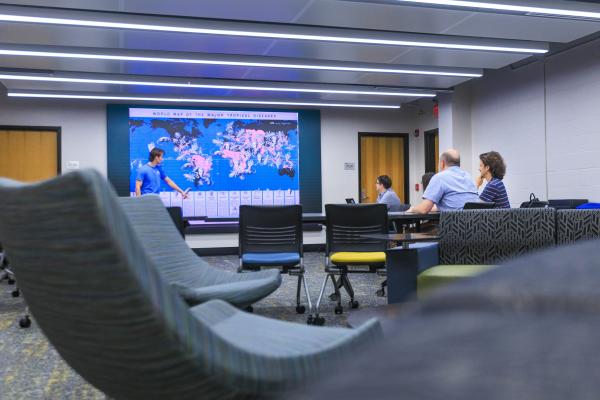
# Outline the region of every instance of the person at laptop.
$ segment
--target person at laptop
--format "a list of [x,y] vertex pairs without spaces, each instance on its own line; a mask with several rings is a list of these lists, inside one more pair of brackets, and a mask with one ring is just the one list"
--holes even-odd
[[378,193],[377,203],[387,204],[388,211],[401,211],[406,208],[397,195],[391,188],[392,184],[391,178],[386,175],[382,175],[376,178],[376,189]]
[[184,199],[188,197],[187,193],[182,190],[179,186],[166,175],[160,164],[162,163],[165,151],[155,146],[149,153],[149,162],[138,169],[136,179],[135,193],[138,197],[143,195],[152,194],[160,194],[161,180],[163,180],[172,188],[181,194]]
[[436,204],[438,211],[456,210],[462,209],[467,202],[478,202],[479,198],[478,191],[470,174],[460,168],[460,155],[458,151],[454,149],[450,149],[441,154],[439,162],[439,172],[432,177],[423,195],[423,201],[407,211],[422,214],[429,213]]

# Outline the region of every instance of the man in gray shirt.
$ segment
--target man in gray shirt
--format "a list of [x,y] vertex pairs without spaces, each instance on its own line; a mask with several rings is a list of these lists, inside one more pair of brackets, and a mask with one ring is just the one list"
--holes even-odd
[[376,189],[378,193],[377,203],[387,204],[388,211],[401,211],[404,205],[400,200],[396,193],[391,189],[392,182],[389,176],[385,175],[377,177],[376,184]]

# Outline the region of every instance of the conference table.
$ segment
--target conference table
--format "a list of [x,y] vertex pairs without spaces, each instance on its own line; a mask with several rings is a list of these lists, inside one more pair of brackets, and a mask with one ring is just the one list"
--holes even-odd
[[[200,233],[216,233],[237,232],[238,218],[230,217],[223,218],[217,217],[184,217],[184,221],[190,226],[189,231],[196,230]],[[388,220],[395,224],[405,227],[414,223],[417,231],[419,233],[422,221],[439,221],[440,216],[439,212],[424,214],[411,213],[405,212],[388,212]],[[302,213],[302,222],[306,224],[326,224],[326,213]],[[404,229],[397,229],[398,232]]]
[[[403,211],[401,212],[388,212],[388,219],[391,221],[413,221],[420,220],[435,221],[439,220],[440,212],[435,212],[424,214],[411,213],[409,212]],[[302,218],[303,222],[310,223],[325,223],[326,219],[326,213],[303,213]],[[198,220],[219,221],[226,222],[237,221],[238,217],[214,217],[200,216],[198,217],[183,217],[187,220]]]
[[[401,212],[388,212],[388,217],[389,221],[398,223],[402,225],[416,224],[417,233],[420,229],[420,225],[421,221],[439,221],[440,213],[438,212],[423,214],[412,213],[403,211]],[[302,217],[304,223],[317,223],[326,224],[326,217],[325,213],[303,213]]]

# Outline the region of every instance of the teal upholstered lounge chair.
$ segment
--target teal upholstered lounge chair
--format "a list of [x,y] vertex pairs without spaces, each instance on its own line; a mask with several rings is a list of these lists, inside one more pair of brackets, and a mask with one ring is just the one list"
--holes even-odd
[[253,398],[307,385],[330,370],[332,362],[339,361],[379,338],[382,332],[377,321],[372,320],[356,330],[337,328],[320,328],[268,319],[243,312],[220,300],[214,300],[189,308],[165,278],[156,264],[156,258],[146,250],[105,180],[96,171],[82,170],[34,185],[22,185],[12,181],[0,180],[0,240],[11,257],[21,288],[36,321],[49,340],[71,367],[91,383],[114,399],[216,399]]
[[144,196],[140,198],[118,198],[120,204],[147,253],[151,256],[156,266],[162,273],[167,282],[175,286],[180,294],[189,305],[196,305],[214,299],[221,299],[241,308],[245,308],[267,296],[277,289],[281,283],[280,273],[276,270],[268,270],[245,274],[240,274],[219,269],[210,266],[192,251],[182,238],[158,196]]

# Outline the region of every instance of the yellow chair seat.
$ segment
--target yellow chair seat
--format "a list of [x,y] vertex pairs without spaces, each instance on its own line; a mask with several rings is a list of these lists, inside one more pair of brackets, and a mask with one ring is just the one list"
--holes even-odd
[[335,264],[365,264],[386,263],[386,257],[385,252],[337,252],[330,256],[331,262]]

